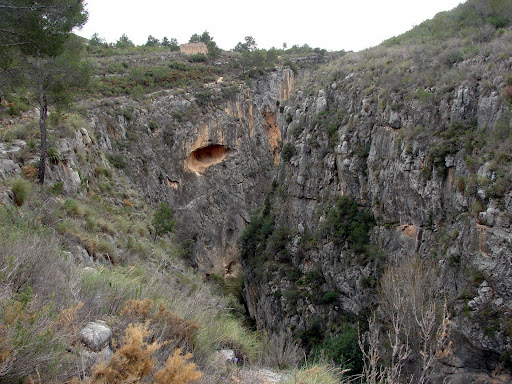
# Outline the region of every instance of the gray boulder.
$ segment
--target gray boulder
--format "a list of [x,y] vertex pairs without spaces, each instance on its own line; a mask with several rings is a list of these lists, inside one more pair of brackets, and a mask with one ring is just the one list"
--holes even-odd
[[89,322],[80,332],[80,339],[84,344],[88,348],[95,352],[102,350],[107,344],[110,344],[112,337],[112,330],[108,327],[104,321]]

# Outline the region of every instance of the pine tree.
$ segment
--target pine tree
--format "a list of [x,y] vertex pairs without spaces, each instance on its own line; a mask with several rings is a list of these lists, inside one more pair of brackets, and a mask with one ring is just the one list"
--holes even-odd
[[154,228],[154,241],[157,237],[172,231],[175,225],[175,220],[173,220],[173,213],[172,208],[168,207],[166,203],[161,203],[160,206],[155,213],[153,219],[152,224]]
[[10,1],[0,0],[0,54],[3,58],[1,72],[7,79],[2,85],[6,91],[22,84],[30,88],[37,97],[33,102],[39,107],[39,124],[41,136],[40,161],[38,177],[39,183],[43,184],[46,170],[47,150],[46,120],[48,115],[48,105],[53,104],[64,104],[68,99],[69,86],[78,85],[88,78],[87,66],[80,62],[78,53],[81,49],[78,39],[72,34],[73,29],[82,26],[87,20],[87,14],[84,0],[48,0],[41,2],[34,0],[20,0],[14,3]]

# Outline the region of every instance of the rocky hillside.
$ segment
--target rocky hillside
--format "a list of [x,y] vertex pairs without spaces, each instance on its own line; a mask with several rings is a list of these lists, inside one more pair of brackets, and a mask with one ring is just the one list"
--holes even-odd
[[[301,78],[296,92],[281,109],[280,120],[283,138],[283,160],[265,208],[253,218],[253,224],[245,234],[242,252],[246,285],[245,295],[250,313],[260,328],[289,331],[313,349],[322,339],[334,340],[345,332],[344,324],[355,324],[386,299],[380,291],[383,274],[389,267],[403,264],[411,257],[420,258],[431,272],[427,294],[440,302],[446,300],[452,340],[451,354],[438,369],[437,374],[464,377],[470,372],[506,372],[510,367],[511,335],[511,216],[512,212],[511,135],[511,29],[495,25],[495,17],[509,15],[510,7],[498,16],[487,2],[469,2],[450,13],[441,14],[404,35],[393,39],[376,48],[348,55]],[[414,288],[404,272],[403,278],[396,282],[412,292]],[[386,313],[379,309],[378,314],[386,328]]]
[[[509,382],[512,363],[512,131],[512,3],[472,0],[372,49],[341,55],[335,60],[318,64],[317,58],[296,58],[285,65],[233,75],[237,57],[211,65],[174,62],[176,55],[155,56],[156,66],[137,56],[112,69],[126,58],[96,58],[99,69],[124,71],[120,75],[97,74],[97,92],[107,98],[88,97],[72,114],[49,116],[52,129],[47,190],[42,191],[38,203],[25,204],[13,178],[21,175],[29,180],[35,176],[37,129],[28,112],[23,117],[2,120],[0,179],[3,205],[37,227],[49,228],[76,265],[126,267],[143,261],[143,266],[161,279],[178,280],[159,292],[167,295],[187,280],[186,267],[191,267],[203,278],[223,282],[231,292],[240,293],[239,281],[244,278],[243,299],[246,312],[258,329],[299,341],[311,358],[322,356],[357,373],[367,372],[371,359],[364,359],[358,342],[362,336],[375,338],[363,347],[368,354],[373,344],[386,376],[394,372],[411,382],[471,382]],[[182,318],[198,322],[202,333],[194,339],[208,346],[197,351],[200,367],[208,367],[208,355],[214,347],[232,346],[243,359],[250,354],[241,340],[251,338],[242,333],[232,338],[222,335],[210,346],[207,321],[184,313]],[[174,209],[175,235],[156,243],[150,216],[162,201]],[[221,307],[244,311],[236,302],[210,304]],[[131,62],[144,63],[146,73],[128,69]],[[141,296],[124,290],[122,303]],[[119,96],[129,84],[131,95]],[[151,286],[154,301],[162,299]],[[162,257],[172,248],[173,258]],[[401,380],[387,376],[388,383]]]

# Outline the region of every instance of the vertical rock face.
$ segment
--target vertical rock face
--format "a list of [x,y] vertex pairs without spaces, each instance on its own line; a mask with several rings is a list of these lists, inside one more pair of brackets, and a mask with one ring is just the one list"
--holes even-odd
[[[500,358],[510,364],[512,308],[512,201],[510,155],[511,106],[503,94],[508,63],[498,58],[491,72],[480,60],[469,61],[444,69],[446,78],[455,73],[446,84],[429,86],[410,80],[430,68],[400,67],[397,79],[384,77],[391,59],[382,59],[376,64],[362,54],[354,54],[296,85],[292,70],[280,68],[252,82],[251,86],[236,85],[236,92],[224,92],[222,83],[198,93],[160,92],[142,103],[121,99],[99,103],[89,111],[90,127],[79,132],[71,146],[59,148],[65,161],[49,170],[51,177],[64,180],[64,188],[70,191],[80,186],[72,147],[86,153],[94,146],[104,167],[110,166],[106,155],[119,154],[125,158],[124,172],[152,203],[167,202],[175,212],[177,234],[187,247],[189,260],[204,274],[237,275],[245,268],[245,299],[250,314],[261,329],[290,332],[297,336],[334,329],[347,320],[362,320],[380,303],[376,291],[385,266],[417,254],[435,268],[435,298],[447,298],[454,340],[452,369],[494,370],[499,367]],[[335,241],[326,229],[329,212],[342,195],[350,198],[373,215],[376,224],[371,228],[369,248],[355,251],[348,241]],[[267,260],[239,260],[239,240],[255,209],[268,201],[274,226],[271,241],[258,250]],[[5,162],[5,174],[20,172]],[[473,73],[468,79],[459,73]]]
[[279,162],[281,143],[281,132],[279,126],[279,104],[290,95],[294,88],[293,72],[286,68],[280,68],[264,77],[254,81],[250,88],[243,85],[230,85],[236,88],[235,96],[225,97],[222,88],[225,84],[212,86],[200,95],[165,93],[154,97],[143,105],[123,99],[118,106],[104,105],[91,111],[91,126],[100,133],[98,140],[106,151],[121,151],[128,159],[129,165],[124,171],[144,192],[151,202],[166,201],[175,212],[176,230],[180,238],[186,243],[190,253],[191,262],[206,274],[214,273],[221,276],[240,273],[240,266],[237,242],[250,218],[252,211],[261,204],[269,191],[274,171],[274,165]]
[[[385,78],[380,78],[383,69],[377,65],[354,69],[355,57],[340,62],[339,67],[327,75],[323,74],[300,87],[282,110],[279,121],[284,144],[293,146],[293,156],[281,165],[278,189],[271,197],[277,227],[288,228],[291,232],[286,248],[289,260],[270,263],[263,280],[257,272],[247,274],[245,295],[250,313],[260,327],[277,331],[291,331],[296,335],[309,330],[316,321],[331,327],[348,315],[364,316],[367,310],[378,303],[375,288],[386,264],[414,254],[432,262],[437,271],[436,296],[448,299],[453,329],[455,367],[494,370],[512,349],[510,327],[512,316],[512,189],[510,160],[498,160],[494,155],[510,151],[511,110],[510,101],[503,97],[506,64],[498,60],[491,74],[480,61],[470,60],[445,72],[465,71],[474,75],[470,78],[452,77],[448,86],[425,89],[421,82],[410,89],[393,88],[387,93],[383,91]],[[379,251],[359,255],[345,245],[335,243],[321,231],[327,211],[340,196],[350,196],[363,208],[370,209],[377,223],[372,230],[370,246]],[[318,284],[313,288],[303,282],[314,273],[318,275]],[[422,69],[411,67],[403,77],[414,78]],[[325,295],[336,291],[337,298],[329,306]],[[243,260],[244,267],[249,268],[251,260]],[[487,142],[475,138],[486,136]],[[499,134],[501,128],[509,133]]]

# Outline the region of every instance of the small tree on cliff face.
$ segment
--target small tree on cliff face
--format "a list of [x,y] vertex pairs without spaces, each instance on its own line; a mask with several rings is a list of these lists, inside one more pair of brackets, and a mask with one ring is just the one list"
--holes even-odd
[[165,234],[171,232],[174,228],[175,224],[175,220],[173,218],[173,213],[172,208],[168,207],[166,203],[161,203],[159,208],[155,212],[152,224],[154,228],[154,240],[155,242],[157,237]]
[[46,120],[48,113],[48,106],[52,104],[63,104],[67,99],[69,87],[80,83],[88,77],[87,67],[79,61],[80,44],[71,32],[74,28],[83,26],[87,19],[87,13],[84,7],[84,0],[47,0],[43,2],[32,0],[20,0],[15,2],[0,0],[0,55],[10,58],[6,67],[1,69],[10,76],[6,86],[14,87],[21,84],[29,89],[35,95],[34,102],[39,107],[39,124],[41,136],[41,151],[38,177],[39,183],[43,184],[45,175],[47,152]]

